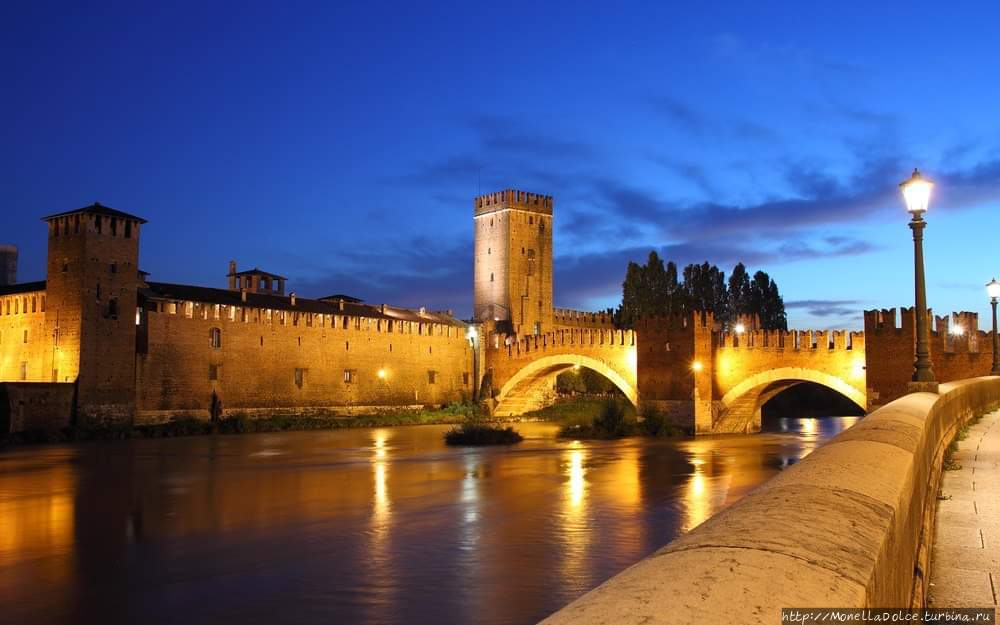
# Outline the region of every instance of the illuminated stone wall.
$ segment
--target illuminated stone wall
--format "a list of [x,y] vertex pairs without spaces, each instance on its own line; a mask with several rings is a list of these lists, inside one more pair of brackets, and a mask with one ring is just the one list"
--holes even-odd
[[533,334],[537,326],[543,334],[553,328],[552,277],[553,273],[552,230],[553,197],[509,189],[477,197],[474,202],[474,316],[481,320],[510,320],[517,335]]
[[[913,371],[912,366],[915,356],[915,322],[914,307],[900,309],[899,324],[895,308],[864,311],[865,333],[867,340],[867,373],[870,401],[873,407],[883,405],[906,394]],[[961,312],[948,316],[936,317],[929,311],[929,319],[934,319],[929,346],[933,370],[937,381],[944,382],[988,375],[992,368],[992,334],[978,330],[978,314],[970,312]],[[959,336],[949,331],[956,326],[963,328]]]
[[[471,396],[472,351],[461,324],[403,322],[380,319],[241,307],[220,307],[200,302],[152,302],[147,313],[149,353],[137,355],[138,421],[151,422],[179,416],[210,417],[214,392],[224,415],[320,414],[366,412],[396,406],[421,406],[462,400]],[[209,336],[213,328],[220,330],[220,347],[213,347]]]
[[47,382],[51,381],[52,342],[47,331],[45,312],[46,302],[46,291],[34,291],[0,296],[0,382],[17,381]]

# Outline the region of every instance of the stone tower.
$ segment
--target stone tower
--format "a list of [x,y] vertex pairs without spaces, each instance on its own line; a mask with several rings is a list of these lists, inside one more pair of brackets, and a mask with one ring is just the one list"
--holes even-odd
[[18,261],[18,247],[11,245],[0,245],[0,286],[11,285],[16,284],[17,269]]
[[135,368],[137,309],[137,295],[141,282],[138,271],[139,235],[143,219],[96,203],[90,206],[44,218],[48,225],[48,245],[46,327],[52,341],[51,368],[53,381],[77,382],[77,416],[82,424],[132,421],[135,403]]
[[519,335],[544,333],[552,329],[553,311],[552,197],[508,189],[474,198],[474,315],[477,320],[492,319],[509,322],[511,331]]

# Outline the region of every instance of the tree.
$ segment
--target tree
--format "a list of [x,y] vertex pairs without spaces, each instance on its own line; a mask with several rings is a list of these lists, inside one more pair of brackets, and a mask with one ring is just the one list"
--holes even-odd
[[754,275],[750,287],[750,310],[759,315],[762,329],[769,330],[787,330],[787,319],[784,304],[776,283],[764,271],[757,271]]
[[750,304],[750,292],[751,288],[750,279],[745,267],[741,261],[733,269],[728,282],[729,307],[730,315],[734,319],[741,315],[753,314]]

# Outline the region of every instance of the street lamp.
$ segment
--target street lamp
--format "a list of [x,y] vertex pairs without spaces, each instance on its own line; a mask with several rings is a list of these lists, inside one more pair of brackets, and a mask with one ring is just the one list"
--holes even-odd
[[742,323],[737,323],[734,327],[734,332],[737,334],[743,334],[746,330],[746,326]]
[[919,383],[936,384],[929,352],[929,330],[926,299],[922,242],[926,223],[923,218],[923,213],[927,211],[933,183],[922,176],[916,168],[911,177],[900,184],[900,188],[904,197],[906,208],[912,216],[909,226],[913,233],[914,246],[916,349],[912,381]]
[[995,278],[986,284],[987,293],[990,298],[992,310],[992,364],[991,375],[1000,375],[1000,343],[998,340],[997,325],[997,304],[1000,297],[1000,283]]

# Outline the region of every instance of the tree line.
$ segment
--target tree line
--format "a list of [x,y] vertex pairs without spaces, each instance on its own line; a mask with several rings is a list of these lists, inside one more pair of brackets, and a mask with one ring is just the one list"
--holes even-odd
[[655,251],[651,251],[645,266],[630,261],[622,287],[622,303],[614,313],[615,324],[622,328],[634,328],[637,321],[643,317],[679,314],[687,315],[696,311],[712,312],[716,321],[726,328],[741,315],[758,315],[761,330],[788,330],[784,303],[776,283],[764,271],[758,271],[751,277],[743,263],[737,263],[727,281],[724,272],[707,262],[687,265],[679,276],[676,264],[670,261],[665,264]]

